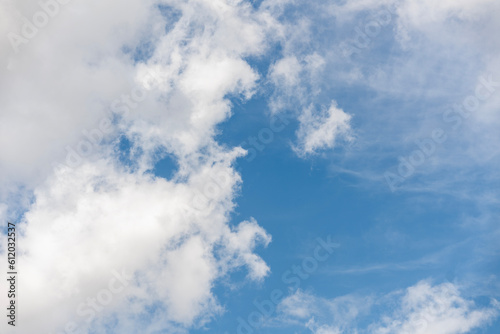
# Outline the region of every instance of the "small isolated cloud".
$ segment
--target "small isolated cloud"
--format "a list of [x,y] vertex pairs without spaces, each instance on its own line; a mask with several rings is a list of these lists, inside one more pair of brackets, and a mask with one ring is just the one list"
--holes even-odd
[[303,111],[299,118],[300,125],[297,132],[298,144],[294,149],[298,155],[302,157],[318,153],[320,151],[334,148],[338,139],[343,139],[350,142],[353,138],[350,122],[351,116],[338,107],[335,101],[332,102],[328,110],[317,111],[311,106]]
[[[481,308],[475,305],[474,301],[464,298],[456,285],[449,283],[433,286],[428,282],[422,281],[403,292],[398,291],[390,293],[376,300],[370,296],[363,297],[350,295],[330,299],[322,298],[300,290],[283,300],[279,306],[279,320],[285,324],[299,324],[307,328],[314,334],[345,334],[349,333],[394,334],[398,333],[419,334],[437,333],[442,334],[464,334],[487,324],[498,316],[500,306],[496,299],[492,301],[490,306]],[[366,322],[364,317],[374,313],[381,314],[379,322],[372,322],[365,326],[359,325]]]

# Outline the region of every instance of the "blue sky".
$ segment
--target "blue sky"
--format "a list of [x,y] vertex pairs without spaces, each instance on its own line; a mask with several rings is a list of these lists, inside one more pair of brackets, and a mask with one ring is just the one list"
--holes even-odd
[[[493,33],[499,29],[500,6],[495,0],[425,1],[407,0],[311,1],[306,4],[291,0],[180,0],[68,3],[49,0],[15,5],[1,4],[2,24],[0,115],[1,225],[14,220],[18,227],[18,270],[26,279],[19,282],[18,323],[15,328],[2,322],[2,333],[204,333],[421,334],[498,333],[500,329],[499,169],[500,43]],[[6,235],[0,241],[0,253],[6,257]]]
[[[317,237],[330,235],[339,246],[335,253],[303,282],[301,288],[326,298],[355,294],[378,296],[409,287],[422,280],[431,280],[434,284],[467,282],[471,291],[480,292],[472,298],[480,305],[489,303],[489,298],[496,293],[496,283],[486,280],[498,270],[498,258],[494,239],[488,236],[488,232],[471,226],[463,226],[465,220],[477,220],[483,212],[474,201],[459,199],[452,195],[422,191],[405,191],[391,192],[382,176],[374,181],[360,179],[345,173],[337,173],[333,166],[340,166],[339,152],[330,152],[328,156],[305,161],[294,155],[290,148],[290,137],[296,129],[296,124],[292,124],[285,130],[277,134],[274,141],[249,162],[243,159],[236,165],[244,180],[233,219],[251,216],[256,218],[273,237],[273,242],[262,254],[269,257],[268,262],[273,272],[263,285],[247,285],[231,297],[227,296],[227,313],[212,325],[196,332],[238,332],[237,316],[245,318],[256,310],[253,300],[269,299],[272,289],[288,290],[290,286],[281,280],[282,273],[312,254]],[[269,123],[264,100],[258,99],[236,108],[241,110],[225,125],[221,136],[228,145],[234,145],[257,133]],[[273,326],[254,329],[256,333],[305,332],[300,326],[290,325],[281,330]],[[500,327],[498,323],[470,332],[485,333],[496,333]],[[378,321],[380,316],[375,313],[363,321]],[[376,165],[370,172],[383,174],[385,170]],[[385,108],[397,105],[398,101],[384,101]],[[360,161],[353,165],[365,168],[367,162]],[[228,292],[222,286],[221,295]],[[279,314],[275,311],[271,317]]]

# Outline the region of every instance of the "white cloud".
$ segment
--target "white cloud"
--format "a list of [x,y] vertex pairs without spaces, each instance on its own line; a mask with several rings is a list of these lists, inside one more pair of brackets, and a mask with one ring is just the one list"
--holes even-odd
[[[89,107],[90,97],[97,93],[100,99],[112,100],[128,90],[127,84],[134,70],[129,60],[116,53],[127,42],[135,43],[142,37],[139,33],[150,17],[150,4],[145,4],[140,1],[132,1],[125,7],[118,2],[100,3],[92,0],[85,5],[74,2],[59,6],[59,12],[26,43],[19,46],[19,52],[15,53],[6,37],[1,40],[1,95],[2,111],[0,115],[0,145],[2,152],[2,171],[3,181],[20,181],[33,183],[42,180],[44,175],[50,172],[52,162],[64,160],[66,145],[74,145],[82,136],[82,130],[95,128],[103,115],[103,110]],[[34,14],[43,12],[36,0],[15,4],[6,1],[2,2],[1,14],[13,18],[2,26],[1,35],[5,36],[9,32],[21,34],[26,22],[23,17],[31,21]],[[5,68],[10,61],[12,70]]]
[[[294,149],[297,154],[302,157],[314,154],[322,150],[330,149],[335,146],[335,141],[342,137],[348,141],[352,139],[352,133],[349,123],[351,116],[345,113],[337,107],[336,102],[329,97],[326,103],[322,94],[325,87],[325,70],[329,61],[320,49],[326,46],[317,41],[317,28],[314,16],[321,16],[320,11],[315,12],[322,4],[313,3],[306,8],[302,8],[300,4],[290,2],[289,5],[296,11],[305,15],[290,15],[283,19],[282,28],[285,37],[280,36],[279,41],[283,50],[283,56],[270,66],[267,79],[271,83],[274,90],[269,102],[270,112],[275,114],[287,110],[296,115],[300,123],[296,134],[298,143]],[[316,106],[320,106],[321,111],[315,110]],[[327,32],[322,36],[327,36]]]
[[280,303],[279,310],[287,315],[302,319],[310,317],[312,313],[317,310],[317,305],[315,305],[316,299],[311,295],[304,293],[299,290],[294,294],[290,296],[285,299]]
[[[23,317],[30,320],[19,325],[24,334],[39,330],[48,331],[60,328],[71,320],[84,328],[96,326],[78,311],[81,304],[107,286],[112,269],[134,273],[129,286],[112,301],[99,316],[98,321],[105,321],[113,316],[123,319],[130,317],[150,317],[145,308],[155,307],[163,311],[161,325],[164,329],[176,323],[187,327],[199,325],[222,310],[211,291],[215,281],[237,267],[247,266],[250,279],[262,279],[269,271],[267,265],[253,252],[259,244],[267,245],[271,239],[255,221],[244,222],[234,228],[229,227],[227,214],[233,206],[232,201],[239,177],[225,161],[213,164],[210,171],[192,175],[188,183],[178,183],[142,174],[125,172],[108,161],[85,164],[78,168],[62,170],[35,191],[36,201],[27,213],[22,228],[23,236],[20,240],[19,270],[26,278],[19,283],[20,294],[19,304],[23,306]],[[214,175],[221,175],[222,171],[226,177],[216,193],[209,193],[203,190]],[[209,196],[210,203],[201,210],[194,206],[197,189]],[[119,332],[135,332],[135,326]],[[57,319],[51,315],[57,310]]]
[[305,156],[317,153],[322,150],[334,148],[338,139],[343,139],[350,142],[353,138],[350,122],[351,116],[338,107],[335,101],[333,101],[327,110],[316,111],[312,106],[304,110],[298,119],[300,123],[297,135],[299,142],[295,149],[299,156]]
[[286,57],[281,59],[274,64],[270,71],[270,76],[276,85],[281,85],[287,87],[293,87],[299,84],[299,77],[302,67],[296,57],[290,56],[292,57]]
[[[472,300],[464,298],[456,285],[449,283],[434,286],[426,281],[422,281],[403,292],[397,291],[388,294],[375,301],[372,297],[346,296],[330,299],[323,298],[299,291],[283,300],[279,307],[281,320],[286,323],[301,324],[316,334],[368,333],[385,334],[405,333],[412,334],[437,333],[450,334],[463,334],[486,325],[499,316],[500,304],[494,299],[489,307],[478,307]],[[371,313],[381,314],[379,321],[374,322],[372,317],[368,317]],[[362,326],[367,321],[371,321],[370,325]]]
[[[285,53],[284,57],[278,60],[270,66],[267,80],[274,86],[274,92],[269,102],[270,111],[274,114],[288,110],[292,110],[295,114],[300,115],[303,107],[312,103],[311,101],[316,97],[321,90],[315,82],[320,82],[321,71],[325,64],[325,59],[316,53],[310,53],[303,55],[299,53],[296,54],[292,53],[289,54]],[[289,42],[281,42],[286,45]]]
[[[228,97],[251,98],[259,76],[244,59],[265,53],[271,34],[278,25],[267,11],[255,11],[248,2],[209,0],[133,1],[124,4],[119,1],[101,1],[72,2],[60,7],[59,13],[15,54],[6,38],[1,40],[0,97],[0,134],[2,199],[8,203],[0,206],[1,219],[25,212],[19,223],[19,270],[24,277],[19,283],[19,302],[24,320],[16,329],[19,333],[61,331],[74,322],[83,332],[91,329],[100,334],[110,326],[120,333],[164,331],[176,332],[199,326],[224,310],[212,290],[219,280],[238,268],[245,267],[251,280],[262,280],[271,270],[255,252],[257,247],[270,243],[270,236],[252,218],[233,227],[229,222],[241,179],[232,166],[245,152],[240,148],[222,148],[214,139],[217,125],[231,115],[231,106]],[[81,131],[99,129],[100,122],[112,113],[121,117],[78,164],[53,170],[52,163],[65,163],[67,147],[77,150],[82,140],[88,141]],[[21,33],[23,22],[18,13],[29,18],[40,9],[36,0],[16,4],[5,1],[0,4],[0,12],[15,19],[0,20],[0,34]],[[158,152],[170,153],[178,165],[178,172],[169,180],[152,176],[149,172],[158,158]],[[113,270],[131,273],[128,285],[108,302],[91,307],[88,298],[102,299],[106,290],[116,285]],[[115,151],[120,135],[129,139],[135,164],[131,167],[121,163]],[[176,21],[162,16],[159,6],[178,15]],[[135,57],[148,46],[152,54],[145,58]],[[144,98],[132,98],[141,91],[147,94]],[[6,245],[2,238],[0,245],[3,253]],[[151,72],[155,82],[151,88]]]
[[332,299],[318,297],[310,293],[299,290],[292,295],[286,298],[279,304],[278,309],[280,316],[280,321],[291,324],[301,324],[305,326],[315,333],[346,333],[353,328],[353,324],[361,314],[366,314],[373,303],[372,297],[367,297],[352,295],[343,296]]
[[[493,0],[486,0],[472,1],[464,0],[454,1],[450,0],[435,2],[429,0],[419,1],[410,0],[399,3],[397,10],[400,36],[408,33],[408,29],[416,29],[426,34],[431,38],[442,38],[431,32],[438,26],[442,32],[447,32],[447,29],[443,27],[444,25],[453,24],[453,20],[460,20],[462,24],[467,25],[482,18],[489,16],[492,10],[498,9],[497,3]],[[461,36],[466,39],[471,36]]]
[[[27,44],[19,45],[19,52],[15,53],[7,38],[1,40],[1,62],[0,75],[2,111],[0,115],[0,147],[3,153],[0,166],[3,184],[22,183],[31,187],[41,181],[52,172],[52,163],[65,162],[68,146],[74,149],[83,137],[82,130],[95,130],[108,111],[130,109],[128,132],[137,139],[144,137],[143,148],[149,150],[160,144],[181,155],[194,152],[207,143],[214,134],[215,125],[230,116],[230,104],[225,95],[241,95],[243,99],[251,97],[258,75],[242,58],[251,55],[260,55],[265,51],[270,33],[277,25],[267,12],[255,12],[248,3],[237,1],[173,1],[131,1],[125,6],[119,1],[106,2],[92,1],[84,3],[71,2],[60,6],[59,11]],[[22,35],[23,17],[30,18],[41,10],[38,1],[32,0],[21,5],[3,1],[1,12],[11,19],[3,20],[0,33],[4,35],[10,32]],[[144,76],[152,72],[161,81],[157,90],[151,91],[145,101],[113,104],[114,100],[130,94],[134,87],[141,87]],[[177,22],[168,22],[160,13],[157,4],[165,5],[167,9],[181,14]],[[152,51],[151,58],[136,63],[133,53],[149,44]],[[166,24],[174,26],[166,35],[165,28]],[[10,63],[10,70],[5,67]]]
[[[305,55],[315,53],[325,61],[321,70],[312,82],[306,80],[304,68],[299,85],[289,94],[279,83],[270,108],[294,110],[299,116],[312,105],[316,108],[327,105],[333,99],[339,102],[346,113],[356,118],[356,147],[342,156],[342,170],[384,187],[383,174],[390,160],[397,164],[398,156],[406,156],[416,149],[414,141],[425,140],[434,129],[441,128],[449,135],[448,140],[417,171],[414,178],[406,180],[400,190],[437,191],[463,196],[463,191],[457,191],[457,184],[498,181],[498,148],[496,144],[500,139],[498,109],[500,105],[498,90],[486,101],[482,101],[476,110],[456,132],[448,122],[443,121],[443,114],[472,94],[481,78],[492,75],[496,82],[500,82],[500,44],[494,33],[500,29],[500,2],[492,0],[468,1],[361,0],[330,3],[311,1],[306,8],[296,3],[287,11],[295,13],[284,20],[286,28],[296,32],[286,34],[292,37],[283,43],[284,59],[297,59],[300,64]],[[346,55],[346,45],[353,48],[352,55]],[[337,162],[333,168],[339,168]]]
[[377,325],[373,327],[373,333],[381,334],[400,333],[412,333],[417,334],[432,333],[455,334],[467,333],[474,329],[485,325],[498,316],[498,303],[494,302],[489,308],[479,308],[475,306],[474,302],[463,298],[460,293],[457,287],[450,283],[433,286],[426,282],[422,282],[412,287],[408,288],[401,301],[400,310],[395,311],[393,315],[382,319],[383,324]]

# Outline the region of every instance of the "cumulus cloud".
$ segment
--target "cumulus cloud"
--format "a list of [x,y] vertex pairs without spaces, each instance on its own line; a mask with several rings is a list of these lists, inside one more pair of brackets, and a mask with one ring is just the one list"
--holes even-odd
[[[2,2],[2,12],[7,18],[0,27],[2,36],[11,33],[21,36],[33,26],[37,29],[36,35],[14,48],[7,38],[2,39],[1,96],[0,143],[2,151],[2,184],[13,186],[20,183],[32,187],[53,171],[53,163],[65,163],[72,150],[77,151],[85,133],[99,128],[99,123],[111,113],[123,117],[121,125],[113,128],[105,136],[125,132],[136,141],[144,139],[140,144],[144,150],[155,150],[157,146],[163,146],[181,156],[195,152],[213,137],[215,125],[229,117],[231,108],[227,96],[240,97],[244,100],[252,96],[258,75],[242,57],[262,54],[267,46],[267,41],[276,24],[273,18],[266,12],[256,12],[248,3],[240,1],[131,1],[125,6],[117,1],[104,4],[97,2],[59,4],[53,1],[58,10],[45,26],[36,28],[32,17],[44,12],[36,0],[20,4]],[[134,98],[133,94],[149,84],[145,83],[152,73],[155,81],[155,89],[149,92],[146,99]],[[92,149],[94,154],[101,149]]]
[[352,130],[350,124],[351,116],[338,107],[335,101],[333,101],[327,110],[316,111],[312,106],[304,110],[298,119],[300,123],[299,128],[297,132],[298,144],[294,149],[300,156],[305,156],[317,153],[322,150],[334,148],[339,138],[350,142],[353,138]]
[[492,320],[498,316],[499,306],[498,302],[494,301],[490,307],[480,308],[475,305],[473,301],[468,300],[461,296],[459,289],[454,285],[449,283],[433,286],[426,282],[421,282],[416,285],[407,289],[406,293],[401,300],[401,309],[396,311],[393,315],[382,319],[383,323],[373,327],[373,332],[379,334],[384,334],[405,332],[418,334],[431,333],[456,334],[467,333],[472,330],[487,324]]
[[[251,279],[262,279],[270,270],[253,251],[259,244],[267,245],[271,239],[266,232],[253,221],[244,222],[234,228],[227,225],[227,211],[232,205],[232,193],[238,179],[230,167],[220,169],[227,173],[227,188],[221,189],[219,197],[210,198],[215,204],[200,210],[194,207],[193,198],[197,187],[209,183],[208,176],[195,175],[188,184],[171,182],[148,175],[127,173],[106,161],[100,161],[93,164],[86,164],[79,168],[63,170],[36,191],[36,201],[27,213],[22,228],[20,272],[34,280],[23,280],[19,288],[23,290],[19,302],[24,305],[23,314],[29,319],[39,319],[22,324],[21,328],[27,333],[42,329],[48,331],[65,326],[65,321],[74,322],[81,328],[101,331],[97,323],[109,321],[113,316],[121,319],[160,316],[164,329],[174,323],[189,327],[201,323],[222,309],[211,292],[215,279],[223,277],[232,269],[247,266]],[[93,309],[86,304],[88,296],[99,296],[99,291],[107,287],[113,270],[130,274],[128,287],[115,297],[112,304],[98,305],[106,309],[94,317],[85,315]],[[153,307],[157,309],[152,316],[147,310]],[[119,332],[129,332],[133,329],[123,329]],[[61,310],[54,315],[53,309]],[[118,315],[112,314],[120,310]]]
[[[332,299],[325,299],[303,291],[299,291],[283,300],[279,306],[281,320],[290,324],[301,324],[316,334],[371,333],[382,334],[403,333],[420,334],[429,333],[460,334],[469,333],[473,330],[488,324],[499,315],[500,305],[496,300],[492,300],[490,306],[484,307],[477,306],[473,301],[462,296],[460,289],[456,285],[449,283],[433,285],[426,281],[422,281],[404,291],[396,291],[379,298],[349,295]],[[365,326],[359,325],[365,322],[364,316],[376,311],[380,315],[380,322],[373,322]]]
[[[0,24],[1,34],[14,33],[26,39],[26,43],[11,45],[10,39],[2,39],[0,75],[2,112],[0,116],[0,132],[2,200],[0,211],[2,218],[19,218],[19,270],[25,278],[19,282],[19,304],[24,305],[23,316],[26,320],[15,329],[20,333],[49,332],[105,332],[110,328],[121,333],[169,331],[180,332],[199,326],[225,310],[212,292],[217,282],[239,268],[246,268],[249,280],[262,280],[271,270],[255,252],[259,246],[267,246],[272,238],[251,218],[238,224],[229,224],[241,179],[233,167],[235,160],[246,153],[240,148],[225,148],[215,141],[216,126],[231,115],[229,97],[246,100],[253,95],[259,75],[246,61],[246,57],[263,54],[277,24],[269,12],[256,10],[247,1],[151,1],[66,3],[50,2],[57,10],[47,25],[38,27],[36,36],[23,37],[23,29],[29,29],[42,10],[37,0],[16,4],[6,1],[1,3],[0,11],[10,17]],[[172,156],[178,168],[171,179],[156,177],[151,172],[159,158],[167,154]],[[125,138],[129,148],[119,148]],[[2,239],[1,248],[4,253],[6,245]]]

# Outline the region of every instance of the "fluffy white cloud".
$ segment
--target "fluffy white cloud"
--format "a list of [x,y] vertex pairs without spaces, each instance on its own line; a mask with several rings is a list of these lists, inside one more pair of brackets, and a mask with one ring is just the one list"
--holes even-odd
[[326,110],[317,111],[311,106],[303,111],[298,119],[300,123],[297,133],[297,137],[299,142],[295,149],[299,156],[305,156],[317,153],[321,150],[335,148],[336,140],[343,139],[350,142],[353,138],[352,131],[350,124],[351,116],[338,107],[335,101],[332,101],[330,107]]
[[[23,305],[23,316],[31,321],[19,325],[25,334],[37,330],[49,331],[65,325],[65,321],[72,321],[82,328],[91,328],[97,324],[89,315],[92,309],[87,302],[88,297],[99,296],[99,291],[107,287],[113,271],[131,273],[129,284],[121,293],[114,296],[112,305],[97,304],[104,309],[97,320],[104,321],[113,317],[152,317],[146,310],[152,306],[162,311],[162,325],[166,328],[174,322],[188,327],[201,323],[221,309],[211,291],[215,279],[225,276],[233,268],[248,266],[250,278],[260,279],[267,274],[268,268],[253,252],[257,244],[268,244],[271,238],[254,221],[244,222],[233,228],[227,225],[227,214],[238,179],[230,167],[214,165],[212,171],[204,176],[195,174],[189,183],[176,183],[149,175],[128,173],[103,160],[93,164],[86,164],[78,168],[63,170],[36,191],[36,201],[26,215],[22,228],[23,236],[20,243],[19,271],[28,278],[19,283],[19,289],[23,291],[18,302]],[[228,184],[221,184],[219,195],[210,197],[211,204],[201,210],[197,209],[193,200],[197,188],[209,183],[211,175],[219,175],[226,172]],[[135,332],[131,328],[119,332]]]
[[[77,150],[84,131],[99,129],[100,122],[111,112],[122,114],[128,109],[124,127],[111,129],[111,135],[120,129],[141,142],[142,148],[147,151],[163,146],[181,156],[196,151],[212,138],[215,126],[230,115],[230,104],[226,96],[240,96],[244,99],[251,97],[258,75],[242,58],[251,55],[260,55],[265,51],[269,37],[277,25],[268,12],[256,12],[248,3],[240,1],[131,1],[125,6],[119,1],[103,3],[96,1],[63,4],[46,0],[59,8],[47,25],[37,29],[31,38],[23,37],[33,24],[33,17],[44,12],[38,1],[30,0],[22,5],[8,1],[2,2],[2,35],[13,34],[25,39],[26,43],[12,46],[7,38],[1,40],[1,59],[0,77],[2,110],[0,116],[1,179],[3,185],[23,184],[32,187],[51,173],[53,163],[65,162],[70,150]],[[144,101],[133,98],[133,93],[144,84],[145,78],[154,74],[157,89],[150,91]],[[164,11],[174,14],[165,16]],[[167,34],[165,26],[170,27]]]
[[457,287],[450,283],[446,283],[438,286],[432,286],[427,282],[421,282],[416,285],[407,289],[406,293],[403,297],[400,304],[401,308],[392,315],[383,319],[383,324],[374,326],[373,333],[381,334],[400,333],[412,333],[417,334],[432,333],[455,334],[467,333],[476,328],[484,325],[498,316],[498,302],[494,301],[492,306],[487,308],[480,308],[476,307],[473,301],[465,299],[461,296],[460,292]]
[[[52,0],[53,18],[29,38],[23,35],[32,20],[42,13],[38,1],[27,1],[22,4],[4,1],[0,4],[2,36],[12,31],[28,41],[12,47],[8,39],[1,39],[0,98],[0,132],[2,201],[0,213],[2,219],[24,213],[19,224],[19,270],[24,277],[18,284],[24,320],[16,329],[19,333],[71,332],[74,325],[82,332],[104,332],[110,327],[121,333],[165,331],[176,332],[201,325],[224,310],[212,292],[214,284],[237,268],[247,267],[249,279],[260,280],[269,273],[269,266],[255,253],[256,247],[270,243],[270,237],[252,218],[235,226],[228,224],[241,179],[233,168],[234,161],[246,153],[240,148],[222,148],[214,139],[217,125],[231,116],[230,96],[247,100],[252,96],[259,76],[244,59],[249,56],[262,55],[277,24],[268,11],[256,11],[247,1],[173,1],[98,2],[60,4]],[[171,154],[179,169],[169,181],[149,173],[161,155]],[[130,142],[130,164],[124,164],[117,149],[121,137]],[[3,239],[0,245],[3,253],[6,245]]]
[[[8,1],[2,1],[1,18],[10,17],[1,28],[0,35],[5,36],[10,33],[20,36],[26,42],[14,47],[6,37],[1,40],[1,64],[0,71],[2,111],[0,115],[0,147],[2,151],[2,181],[20,181],[32,183],[39,181],[50,171],[52,162],[64,160],[66,145],[74,145],[82,136],[82,130],[96,128],[103,115],[103,109],[88,106],[92,96],[110,101],[131,89],[127,87],[134,70],[131,61],[119,53],[125,43],[137,43],[141,37],[139,33],[152,15],[150,2],[132,1],[126,7],[117,2],[100,3],[94,0],[85,4],[73,2],[64,5],[54,1],[50,2],[59,9],[46,25],[38,28],[34,25],[33,16],[40,17],[44,12],[38,1],[30,0],[20,4]],[[27,34],[31,27],[35,29],[33,34]]]
[[[386,334],[400,333],[417,334],[431,333],[458,334],[468,333],[472,330],[487,324],[499,315],[500,304],[494,299],[489,307],[477,307],[474,302],[463,297],[457,286],[449,283],[434,286],[426,281],[422,281],[403,292],[396,291],[376,300],[371,297],[345,296],[329,300],[299,291],[283,300],[279,307],[281,321],[294,324],[301,324],[317,334],[367,333]],[[380,321],[364,326],[359,324],[366,321],[364,317],[375,309],[382,314]]]
[[[228,214],[233,206],[232,201],[240,179],[231,166],[231,162],[242,153],[236,150],[224,154],[200,167],[198,172],[192,172],[187,182],[170,181],[140,172],[131,173],[111,161],[103,159],[74,168],[61,169],[35,190],[35,200],[20,226],[18,269],[25,278],[17,286],[23,293],[19,295],[19,304],[23,306],[23,317],[31,320],[19,324],[18,328],[22,333],[47,332],[76,326],[85,333],[90,328],[98,332],[104,331],[104,327],[118,319],[117,332],[128,333],[164,328],[175,329],[200,325],[222,310],[211,290],[216,280],[225,276],[233,269],[246,266],[251,279],[260,280],[270,271],[262,259],[253,253],[258,245],[268,245],[270,236],[254,221],[243,222],[235,227],[228,226]],[[126,288],[113,295],[110,302],[102,292],[114,277],[114,271],[129,273]],[[140,319],[152,319],[144,324]]]

